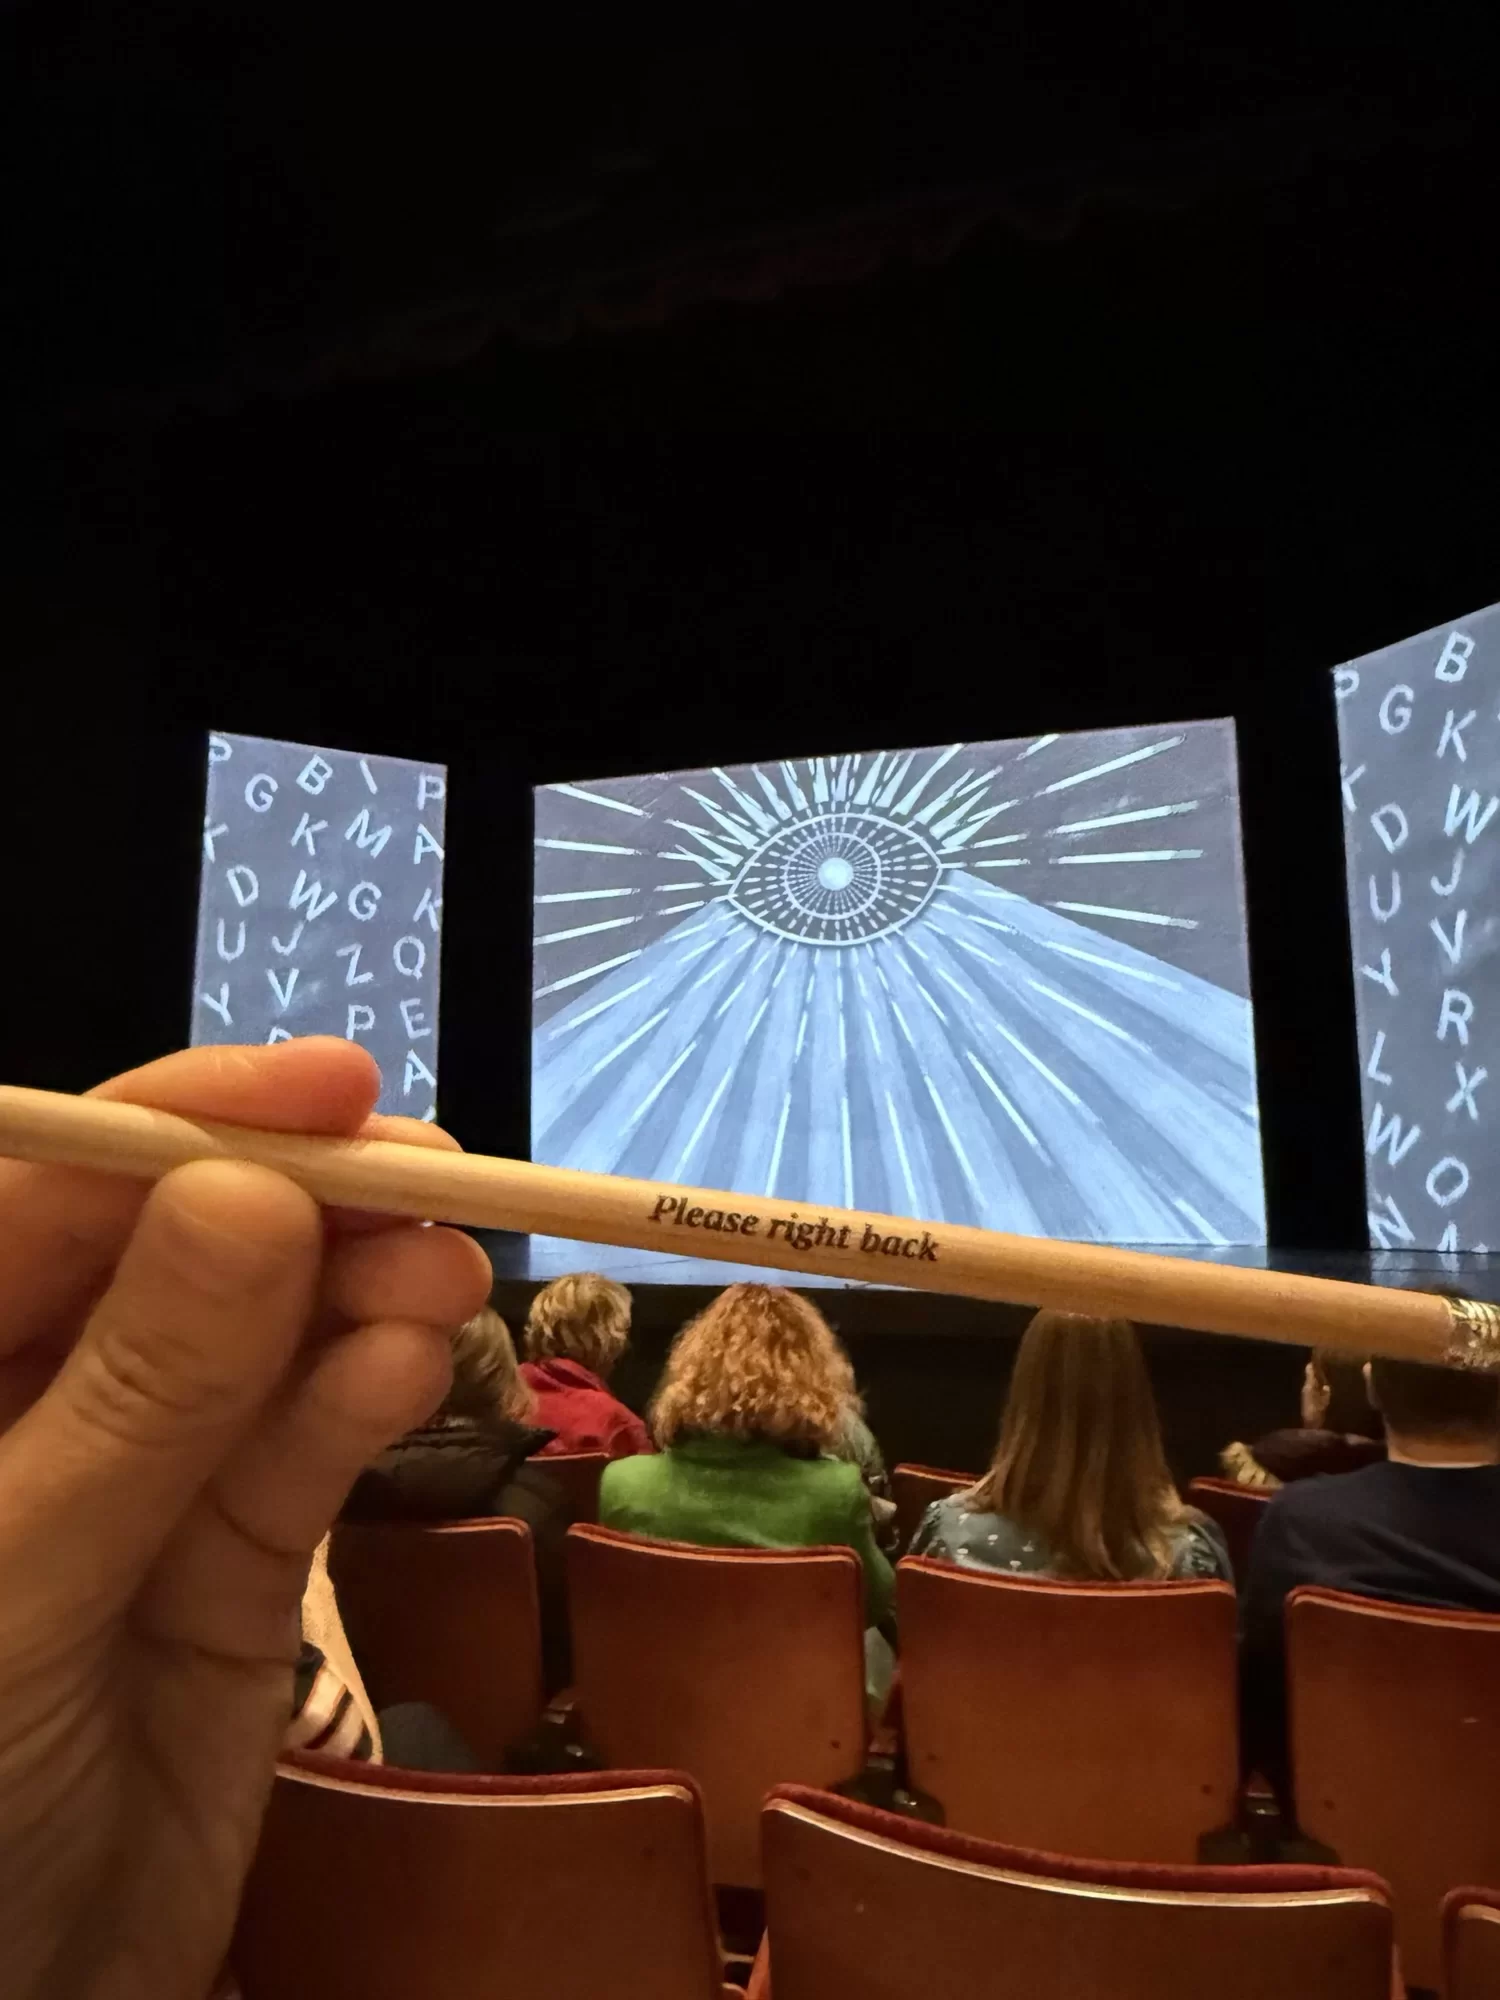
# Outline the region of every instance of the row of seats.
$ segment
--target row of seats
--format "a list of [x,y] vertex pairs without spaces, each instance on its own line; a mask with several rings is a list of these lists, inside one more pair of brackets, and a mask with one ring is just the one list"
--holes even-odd
[[[568,2000],[717,2000],[743,1990],[727,1981],[718,1943],[699,1789],[688,1776],[663,1770],[547,1778],[445,1778],[302,1757],[280,1769],[231,1958],[244,2000],[407,2000],[416,1994],[482,2000],[504,1991]],[[1023,2000],[1071,2000],[1096,1992],[1118,2000],[1388,2000],[1401,1989],[1388,1885],[1368,1871],[1322,1867],[1192,1868],[1068,1860],[913,1822],[806,1787],[777,1786],[759,1811],[768,1930],[748,1984],[749,2000]],[[1441,1942],[1446,2000],[1492,2000],[1500,1990],[1500,1893],[1459,1889],[1431,1917]]]
[[[1234,1592],[1221,1582],[1076,1585],[963,1570],[917,1557],[898,1566],[903,1737],[910,1782],[952,1829],[1038,1850],[1159,1864],[1193,1863],[1236,1821],[1239,1786]],[[853,1552],[712,1550],[646,1541],[588,1525],[568,1536],[577,1732],[605,1766],[689,1769],[705,1793],[712,1880],[734,1886],[759,1882],[759,1803],[781,1781],[839,1787],[859,1776],[867,1752],[861,1573]],[[1289,1604],[1292,1752],[1302,1831],[1347,1862],[1369,1867],[1394,1884],[1404,1952],[1417,1983],[1436,1983],[1438,1901],[1455,1881],[1500,1881],[1500,1621],[1477,1614],[1416,1610],[1305,1589]],[[495,1769],[538,1722],[542,1701],[535,1596],[526,1529],[518,1522],[492,1521],[441,1526],[340,1529],[333,1555],[344,1616],[376,1704],[425,1699],[444,1711]]]

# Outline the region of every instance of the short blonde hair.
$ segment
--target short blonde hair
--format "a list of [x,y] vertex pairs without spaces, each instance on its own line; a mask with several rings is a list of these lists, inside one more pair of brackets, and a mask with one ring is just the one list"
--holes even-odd
[[572,1359],[602,1377],[608,1375],[628,1344],[632,1302],[627,1288],[594,1272],[568,1274],[544,1286],[534,1297],[523,1334],[527,1360]]
[[711,1433],[828,1448],[835,1442],[855,1392],[851,1364],[823,1317],[810,1302],[788,1289],[744,1282],[730,1287],[682,1330],[675,1341],[651,1413],[656,1440],[664,1448],[686,1433]]
[[533,1414],[534,1396],[519,1373],[515,1349],[505,1320],[492,1308],[487,1307],[457,1330],[452,1339],[453,1382],[443,1407],[446,1413],[483,1424],[503,1420],[524,1424]]

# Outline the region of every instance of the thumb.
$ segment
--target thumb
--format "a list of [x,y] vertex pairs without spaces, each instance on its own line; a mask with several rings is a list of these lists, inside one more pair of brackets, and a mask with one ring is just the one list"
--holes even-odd
[[35,1616],[47,1609],[65,1626],[103,1622],[122,1607],[203,1485],[236,1445],[285,1374],[313,1310],[323,1236],[317,1205],[289,1181],[263,1168],[237,1163],[199,1161],[167,1175],[149,1195],[112,1280],[51,1387],[0,1443],[0,1515],[19,1529],[11,1555],[0,1555],[0,1593],[17,1613],[24,1599]]

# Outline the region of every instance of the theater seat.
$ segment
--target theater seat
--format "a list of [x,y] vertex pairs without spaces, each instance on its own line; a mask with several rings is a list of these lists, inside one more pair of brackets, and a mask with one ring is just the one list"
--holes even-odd
[[983,1841],[801,1788],[785,1786],[771,1795],[762,1814],[768,1938],[748,1991],[755,2000],[1089,2000],[1385,2000],[1391,2000],[1394,1983],[1391,1914],[1384,1885],[1373,1874],[1335,1869],[1161,1867],[1067,1859]]
[[891,1491],[895,1507],[899,1549],[904,1552],[908,1548],[925,1511],[932,1502],[973,1485],[978,1475],[907,1463],[896,1466],[891,1476]]
[[1448,1889],[1465,1882],[1500,1883],[1500,1617],[1393,1605],[1307,1586],[1291,1593],[1286,1614],[1293,1786],[1300,1829],[1351,1865],[1376,1869],[1392,1884],[1405,1976],[1419,1988],[1439,1985],[1442,1949],[1440,1905]]
[[611,1765],[649,1764],[691,1771],[704,1793],[712,1880],[721,1885],[752,1888],[759,1882],[759,1809],[767,1789],[782,1781],[836,1784],[863,1768],[866,1733],[863,1636],[863,1576],[857,1557],[846,1548],[781,1551],[710,1549],[638,1538],[601,1527],[574,1527],[567,1538],[578,1718],[584,1738]]
[[1221,1581],[1077,1585],[982,1572],[918,1557],[897,1566],[897,1600],[906,1747],[911,1783],[940,1802],[950,1828],[1045,1850],[1154,1862],[1194,1862],[1201,1838],[1233,1821],[1238,1778],[1234,1591]]
[[1228,1480],[1204,1477],[1189,1482],[1186,1495],[1188,1504],[1197,1508],[1220,1527],[1228,1546],[1236,1580],[1241,1582],[1247,1574],[1255,1532],[1273,1495],[1270,1490],[1251,1488]]
[[1500,1994],[1500,1889],[1465,1887],[1450,1891],[1443,1905],[1444,1943],[1444,1993],[1447,2000],[1495,2000]]
[[585,1524],[597,1522],[599,1513],[599,1494],[602,1475],[610,1461],[607,1454],[600,1452],[577,1452],[541,1455],[531,1462],[538,1471],[557,1480],[566,1495],[570,1520]]
[[333,1530],[328,1563],[350,1645],[376,1709],[411,1700],[431,1703],[453,1724],[485,1768],[501,1769],[506,1750],[536,1729],[544,1702],[537,1587],[530,1530],[519,1520],[488,1519],[437,1525],[406,1523],[341,1524]]
[[720,2000],[724,1984],[705,1863],[701,1804],[693,1782],[681,1773],[628,1771],[547,1778],[450,1777],[299,1756],[280,1766],[230,1957],[245,2000],[493,2000],[502,1993],[568,2000]]

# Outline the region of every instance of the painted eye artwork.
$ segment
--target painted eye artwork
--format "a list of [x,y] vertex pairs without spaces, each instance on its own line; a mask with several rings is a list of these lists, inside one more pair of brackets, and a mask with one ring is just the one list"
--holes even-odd
[[1232,723],[1202,722],[551,785],[537,789],[533,1029],[533,1157],[547,1163],[1079,1240],[1198,1245],[1263,1244],[1265,1227]]

